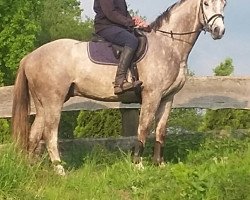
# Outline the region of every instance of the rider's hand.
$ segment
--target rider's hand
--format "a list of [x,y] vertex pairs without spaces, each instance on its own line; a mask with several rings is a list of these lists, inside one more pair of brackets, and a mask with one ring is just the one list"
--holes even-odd
[[134,22],[136,27],[140,28],[144,28],[149,26],[142,18],[138,16],[135,16],[132,18]]

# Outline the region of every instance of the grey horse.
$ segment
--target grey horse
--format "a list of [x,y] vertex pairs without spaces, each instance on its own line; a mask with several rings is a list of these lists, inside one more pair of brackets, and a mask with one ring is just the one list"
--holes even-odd
[[[61,39],[44,45],[24,57],[21,61],[14,88],[13,113],[12,120],[14,137],[21,147],[28,150],[29,154],[33,154],[42,138],[45,140],[47,149],[51,160],[57,173],[62,175],[65,174],[61,161],[58,149],[58,127],[62,109],[65,99],[76,95],[103,101],[119,101],[119,97],[113,94],[113,87],[112,82],[115,76],[116,71],[116,67],[95,64],[88,59],[87,48],[87,43],[69,39]],[[160,15],[151,25],[152,31],[146,34],[148,41],[148,48],[147,53],[143,59],[138,63],[138,72],[144,87],[141,93],[142,98],[138,131],[138,139],[135,143],[132,158],[134,163],[140,164],[143,150],[150,127],[154,118],[156,123],[156,138],[153,158],[153,162],[159,165],[163,163],[163,149],[166,131],[167,122],[171,109],[174,96],[184,86],[187,67],[187,59],[201,31],[205,30],[211,33],[213,39],[221,39],[225,32],[224,19],[224,8],[226,4],[226,0],[180,0]],[[30,94],[32,95],[36,110],[36,117],[30,129],[29,126]]]

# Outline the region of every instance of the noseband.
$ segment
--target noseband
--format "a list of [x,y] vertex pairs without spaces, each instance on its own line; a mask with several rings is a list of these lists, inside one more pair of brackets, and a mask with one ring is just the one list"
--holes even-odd
[[[200,5],[200,6],[202,13],[204,23],[202,28],[198,30],[194,31],[178,33],[179,32],[168,31],[170,32],[161,30],[155,30],[162,33],[171,35],[171,37],[172,39],[174,35],[186,35],[196,33],[201,31],[205,31],[206,32],[210,31],[210,27],[213,25],[217,18],[222,18],[223,22],[224,20],[224,16],[221,14],[215,14],[213,15],[208,19],[206,15],[205,14],[204,10],[203,3],[204,0],[201,0]],[[209,24],[213,19],[213,22],[211,26]]]

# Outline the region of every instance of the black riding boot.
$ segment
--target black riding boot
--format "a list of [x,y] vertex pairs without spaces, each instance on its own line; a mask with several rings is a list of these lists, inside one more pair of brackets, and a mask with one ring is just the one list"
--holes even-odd
[[125,46],[121,54],[120,61],[117,70],[114,85],[114,94],[120,94],[126,91],[133,89],[134,85],[130,82],[127,81],[126,77],[129,66],[130,67],[135,51],[129,47]]

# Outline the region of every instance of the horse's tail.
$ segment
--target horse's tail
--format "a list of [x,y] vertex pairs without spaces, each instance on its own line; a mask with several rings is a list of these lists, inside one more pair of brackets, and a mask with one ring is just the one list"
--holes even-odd
[[19,69],[17,75],[14,87],[13,94],[12,116],[12,133],[14,140],[15,143],[24,150],[28,150],[29,130],[29,124],[30,102],[30,98],[28,82],[25,72],[25,59],[23,59],[20,63]]

